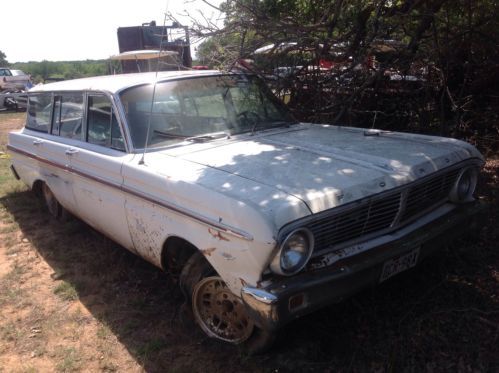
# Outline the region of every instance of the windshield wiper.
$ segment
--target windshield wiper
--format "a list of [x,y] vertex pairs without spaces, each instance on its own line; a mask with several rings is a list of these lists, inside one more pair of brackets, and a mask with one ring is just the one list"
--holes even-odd
[[278,127],[284,127],[289,128],[290,124],[294,124],[287,121],[283,121],[275,120],[277,121],[264,122],[258,121],[260,122],[255,122],[253,126],[251,131],[251,135],[254,135],[255,132],[261,123],[265,127],[261,129],[263,130],[274,129]]
[[185,137],[186,142],[187,141],[198,142],[203,142],[217,139],[226,138],[230,138],[230,134],[226,132],[215,132],[217,133],[205,134],[201,134],[201,135]]
[[154,130],[154,134],[155,133],[162,137],[178,139],[182,139],[186,141],[199,142],[203,142],[207,141],[226,137],[230,137],[230,134],[223,132],[210,133],[206,134],[196,135],[194,136],[170,133],[158,130]]
[[158,130],[154,130],[154,133],[158,134],[158,135],[163,137],[170,138],[185,139],[189,137],[189,136],[177,134],[171,133],[166,132]]

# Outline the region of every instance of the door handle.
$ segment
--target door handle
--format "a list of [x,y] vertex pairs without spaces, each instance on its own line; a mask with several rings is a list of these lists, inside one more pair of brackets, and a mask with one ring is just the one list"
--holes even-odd
[[34,140],[33,143],[34,146],[37,146],[43,143],[43,140],[42,140],[36,139],[38,140]]
[[75,149],[72,148],[67,150],[66,149],[65,154],[70,155],[72,155],[78,153],[78,151],[79,150]]

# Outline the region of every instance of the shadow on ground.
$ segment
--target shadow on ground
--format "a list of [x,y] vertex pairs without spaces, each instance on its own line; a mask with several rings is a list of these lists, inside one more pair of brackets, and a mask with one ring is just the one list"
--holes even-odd
[[185,322],[181,308],[183,302],[173,283],[166,274],[108,240],[77,219],[65,224],[50,219],[44,210],[26,213],[25,204],[40,204],[31,192],[19,192],[3,197],[0,201],[13,216],[25,236],[53,269],[55,275],[76,287],[79,299],[95,317],[105,324],[147,372],[179,371],[403,371],[437,370],[442,371],[494,370],[498,362],[499,306],[497,297],[499,265],[498,252],[484,240],[461,243],[424,262],[416,269],[400,275],[374,290],[368,290],[347,301],[320,311],[293,323],[283,330],[277,346],[268,354],[249,358],[237,348],[227,347],[208,339],[193,329],[189,322]]

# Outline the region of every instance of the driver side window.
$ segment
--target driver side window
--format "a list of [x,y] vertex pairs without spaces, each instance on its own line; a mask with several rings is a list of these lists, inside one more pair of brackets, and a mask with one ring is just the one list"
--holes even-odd
[[88,95],[87,122],[87,142],[98,145],[100,145],[122,151],[125,151],[125,145],[116,116],[114,112],[112,104],[106,96],[102,95]]

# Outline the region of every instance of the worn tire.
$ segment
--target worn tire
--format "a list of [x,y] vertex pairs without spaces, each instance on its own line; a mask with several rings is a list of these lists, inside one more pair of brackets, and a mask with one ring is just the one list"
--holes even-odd
[[[204,279],[213,276],[217,276],[216,272],[210,264],[200,252],[196,252],[187,261],[180,275],[180,286],[185,298],[187,306],[195,319],[195,312],[193,302],[193,296],[196,290],[197,285]],[[251,355],[262,353],[271,348],[276,338],[276,334],[263,330],[254,325],[252,333],[249,338],[239,343],[233,343],[224,341],[212,336],[209,336],[229,344],[237,345],[245,352]],[[201,329],[203,329],[197,319],[196,322]]]
[[65,222],[71,219],[71,215],[58,201],[50,189],[47,184],[43,183],[42,188],[42,195],[45,202],[46,207],[50,215],[56,219]]

